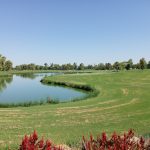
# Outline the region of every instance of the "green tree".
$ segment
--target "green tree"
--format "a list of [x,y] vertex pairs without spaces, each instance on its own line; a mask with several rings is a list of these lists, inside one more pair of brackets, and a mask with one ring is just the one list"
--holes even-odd
[[14,68],[17,70],[21,70],[21,66],[19,65]]
[[105,66],[106,70],[111,70],[112,69],[112,65],[110,63],[106,63]]
[[54,64],[53,67],[54,70],[59,70],[60,69],[60,65],[58,64]]
[[130,64],[130,68],[134,67],[133,66],[133,60],[131,59],[129,59],[128,62]]
[[131,68],[129,63],[127,63],[126,67],[125,65],[126,70],[130,70],[130,68]]
[[101,63],[97,65],[96,70],[105,70],[105,65],[102,63]]
[[73,64],[72,66],[69,62],[67,65],[66,63],[67,70],[73,70]]
[[119,62],[115,62],[113,65],[113,68],[118,71],[119,70],[121,69],[120,66]]
[[78,70],[84,70],[84,64],[82,63],[78,66]]
[[30,64],[28,64],[28,70],[35,70],[36,69],[36,65],[32,63]]
[[147,68],[150,69],[150,60],[147,65]]
[[13,65],[11,61],[9,60],[8,59],[5,63],[4,71],[5,70],[7,71],[12,70]]
[[62,64],[61,69],[64,70],[68,70],[67,65],[66,64]]
[[3,72],[5,70],[5,66],[6,58],[4,55],[2,58],[2,66],[3,70],[2,68]]
[[89,64],[87,67],[87,69],[93,69],[93,66]]
[[2,71],[2,55],[0,55],[0,71]]
[[40,66],[39,65],[35,65],[35,70],[40,70]]
[[74,62],[73,65],[73,69],[76,70],[77,70],[78,66],[76,65],[78,64]]
[[50,70],[53,70],[54,68],[53,69],[54,65],[52,62],[49,67]]
[[1,55],[0,56],[0,70],[3,71],[5,70],[5,65],[6,57],[5,57]]
[[133,68],[133,63],[132,59],[129,59],[125,67],[128,71],[129,70]]
[[146,64],[145,58],[141,58],[139,62],[140,68],[141,70],[142,68],[142,70],[146,68],[147,62]]
[[44,67],[45,65],[44,69],[47,70],[48,68],[48,64],[46,63],[44,63]]
[[6,59],[6,57],[1,55],[0,53],[0,71],[11,70],[13,65],[11,61]]

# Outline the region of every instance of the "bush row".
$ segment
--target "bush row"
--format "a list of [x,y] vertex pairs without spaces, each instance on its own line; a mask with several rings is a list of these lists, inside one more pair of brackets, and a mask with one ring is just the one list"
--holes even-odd
[[[109,139],[104,131],[101,136],[97,136],[96,140],[92,135],[90,135],[90,139],[86,139],[83,135],[82,140],[82,144],[80,148],[78,147],[77,147],[73,149],[84,150],[150,150],[150,139],[147,139],[147,140],[142,137],[136,137],[134,132],[131,128],[127,133],[122,134],[124,135],[119,135],[115,131]],[[19,147],[19,150],[71,150],[71,148],[67,146],[58,146],[54,144],[49,140],[44,141],[44,137],[40,140],[38,140],[38,136],[35,130],[30,136],[25,135]]]

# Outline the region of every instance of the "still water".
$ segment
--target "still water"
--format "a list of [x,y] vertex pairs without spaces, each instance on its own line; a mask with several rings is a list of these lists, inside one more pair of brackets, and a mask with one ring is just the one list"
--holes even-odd
[[59,75],[55,73],[36,73],[34,74],[26,74],[14,75],[7,77],[0,77],[0,102],[1,104],[20,103],[34,101],[46,101],[49,99],[58,100],[62,102],[85,97],[87,94],[81,91],[75,90],[76,89],[67,88],[59,86],[47,85],[41,83],[40,80],[44,77],[46,76]]

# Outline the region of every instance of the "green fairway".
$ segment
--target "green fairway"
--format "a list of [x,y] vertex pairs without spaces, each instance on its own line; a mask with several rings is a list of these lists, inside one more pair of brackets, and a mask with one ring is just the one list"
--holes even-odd
[[64,75],[48,77],[46,80],[61,82],[67,82],[71,83],[76,84],[88,85],[97,89],[100,93],[95,97],[90,97],[85,100],[80,101],[56,104],[49,104],[38,106],[25,107],[7,108],[0,108],[0,148],[4,148],[6,145],[10,145],[10,147],[16,149],[21,141],[22,137],[26,134],[30,134],[35,128],[41,137],[50,138],[56,143],[73,144],[81,140],[82,136],[83,135],[87,136],[91,133],[95,135],[105,131],[109,134],[115,131],[120,132],[126,131],[130,128],[133,128],[138,134],[142,135],[150,133],[150,70],[134,70],[136,71],[106,72],[99,71],[93,73],[75,74],[64,74]]

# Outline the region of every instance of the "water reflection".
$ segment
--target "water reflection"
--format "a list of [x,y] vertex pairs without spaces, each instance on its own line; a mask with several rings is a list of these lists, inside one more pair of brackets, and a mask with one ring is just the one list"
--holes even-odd
[[78,99],[86,96],[87,94],[80,91],[79,91],[72,89],[59,86],[47,85],[41,83],[40,80],[45,76],[49,76],[58,75],[58,73],[36,73],[34,74],[30,73],[26,73],[24,74],[17,74],[9,76],[0,76],[0,104],[15,103],[33,102],[36,101],[36,102],[45,101],[48,99],[46,98],[50,98],[50,100],[69,101],[69,100]]
[[[48,76],[57,75],[54,73],[40,73],[36,74],[32,73],[25,73],[21,74],[15,74],[15,76],[21,77],[21,78],[34,80],[35,78],[42,77],[40,78]],[[0,76],[0,92],[1,92],[5,89],[7,88],[8,84],[10,84],[13,80],[13,75],[8,75],[10,76]]]
[[10,84],[13,80],[13,75],[8,76],[7,77],[5,76],[1,76],[0,79],[0,92],[1,92],[5,89],[6,89],[8,84]]
[[14,74],[17,76],[24,78],[30,79],[34,79],[38,77],[43,77],[41,78],[48,76],[52,76],[61,74],[59,73],[24,73],[22,74]]
[[32,73],[26,73],[22,74],[17,74],[15,75],[23,78],[31,79],[35,79],[36,77],[36,75]]

